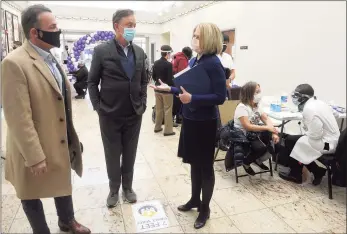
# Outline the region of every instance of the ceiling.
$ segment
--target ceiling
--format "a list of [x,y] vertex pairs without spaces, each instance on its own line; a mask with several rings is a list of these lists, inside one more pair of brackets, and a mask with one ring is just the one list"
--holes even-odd
[[110,21],[113,14],[117,9],[121,9],[128,8],[133,9],[136,13],[136,18],[139,23],[152,23],[159,24],[168,21],[197,9],[213,3],[215,1],[10,1],[23,9],[28,5],[39,4],[43,4],[50,8],[57,17],[70,19],[69,18],[75,19],[88,20]]

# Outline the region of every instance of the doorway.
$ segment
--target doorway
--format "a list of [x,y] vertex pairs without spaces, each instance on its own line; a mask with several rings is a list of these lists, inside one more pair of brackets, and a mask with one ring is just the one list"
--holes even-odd
[[235,58],[235,56],[236,48],[234,47],[235,43],[235,29],[232,29],[228,30],[222,31],[222,33],[228,35],[229,37],[229,42],[227,46],[227,48],[225,52],[226,53],[230,54],[234,60]]

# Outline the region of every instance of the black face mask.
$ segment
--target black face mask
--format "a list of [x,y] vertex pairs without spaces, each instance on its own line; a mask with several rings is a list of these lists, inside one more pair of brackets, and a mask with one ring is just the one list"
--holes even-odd
[[46,43],[58,48],[60,47],[60,38],[61,30],[54,32],[44,31],[39,29],[35,29],[38,31],[38,38]]
[[227,45],[223,45],[223,49],[222,52],[225,52],[227,48]]

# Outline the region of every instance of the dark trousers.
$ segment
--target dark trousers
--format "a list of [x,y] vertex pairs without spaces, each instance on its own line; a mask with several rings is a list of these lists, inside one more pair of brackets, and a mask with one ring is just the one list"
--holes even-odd
[[[25,213],[33,230],[33,234],[49,234],[50,231],[46,222],[44,211],[42,203],[40,199],[33,200],[22,200],[21,202]],[[60,221],[65,224],[67,224],[74,219],[74,214],[72,198],[71,196],[65,196],[63,197],[58,197],[54,198],[57,212]]]
[[250,153],[244,158],[243,162],[245,165],[249,165],[254,162],[259,158],[264,155],[267,151],[270,144],[271,138],[271,133],[269,132],[262,132],[259,134],[259,138],[256,139],[250,142],[251,150],[250,148]]
[[303,165],[302,163],[291,157],[290,158],[290,154],[294,147],[296,143],[302,136],[303,135],[288,135],[285,141],[285,148],[288,155],[287,154],[288,160],[287,158],[288,166],[290,167],[292,175],[298,177],[296,178],[301,178],[302,176],[302,172],[303,166],[307,166],[306,167],[309,171],[315,175],[320,172],[319,171],[320,167],[314,161],[311,163],[307,165]]
[[[102,139],[103,143],[110,189],[113,192],[118,193],[121,183],[124,189],[131,189],[133,180],[134,166],[139,136],[142,120],[142,116],[137,115],[133,115],[129,117],[116,117],[99,115],[99,119]],[[120,162],[122,154],[122,163]]]
[[87,86],[86,82],[75,82],[77,83],[73,83],[75,84],[73,85],[76,91],[79,96],[84,96],[85,94],[84,90],[82,90],[87,88]]
[[195,204],[199,202],[200,202],[200,196],[202,191],[202,203],[201,201],[202,206],[209,207],[210,202],[212,197],[215,183],[215,178],[213,164],[211,165],[196,165],[192,163],[191,166],[191,176],[192,194],[191,201]]
[[176,117],[176,123],[179,122],[180,122],[181,116],[180,118],[181,113],[182,103],[179,98],[174,95],[173,98],[173,104],[172,113],[173,117]]

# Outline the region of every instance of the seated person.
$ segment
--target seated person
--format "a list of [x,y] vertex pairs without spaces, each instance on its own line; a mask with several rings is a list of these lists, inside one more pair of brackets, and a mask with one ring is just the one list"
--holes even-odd
[[240,98],[241,96],[241,103],[237,107],[235,111],[234,118],[234,127],[242,130],[245,135],[250,142],[250,153],[244,158],[243,162],[243,166],[246,172],[250,175],[255,175],[254,171],[249,164],[254,163],[259,167],[264,170],[270,170],[267,166],[262,163],[255,161],[264,155],[268,150],[271,145],[271,138],[276,144],[279,140],[278,133],[272,122],[265,113],[261,111],[258,105],[261,99],[261,90],[259,84],[252,82],[247,82],[241,89]]
[[78,70],[74,72],[70,72],[76,77],[76,82],[74,83],[74,87],[78,95],[74,98],[79,99],[83,99],[85,96],[84,88],[85,89],[87,88],[88,70],[85,65],[84,62],[80,61],[78,64]]
[[282,179],[298,183],[302,183],[302,171],[304,164],[314,176],[313,185],[319,185],[326,172],[326,169],[320,167],[314,162],[324,154],[334,153],[337,146],[340,134],[339,128],[331,107],[322,101],[316,99],[314,95],[314,89],[308,84],[300,84],[295,90],[292,95],[293,103],[298,106],[299,111],[303,113],[303,127],[306,132],[306,135],[292,136],[287,136],[285,143],[286,143],[285,148],[291,153],[287,164],[290,168],[290,172],[280,172],[279,175]]

